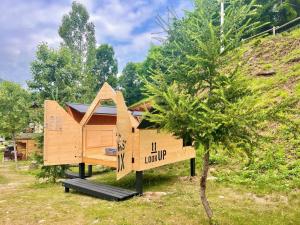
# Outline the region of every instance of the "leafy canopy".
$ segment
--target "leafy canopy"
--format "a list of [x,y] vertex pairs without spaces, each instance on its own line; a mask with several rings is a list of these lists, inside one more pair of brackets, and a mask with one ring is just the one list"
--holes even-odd
[[32,62],[31,67],[31,71],[33,76],[33,80],[28,81],[28,86],[32,92],[34,97],[39,104],[42,105],[45,99],[49,99],[58,101],[60,103],[65,103],[69,101],[75,101],[82,96],[76,95],[80,87],[79,80],[80,77],[78,68],[73,65],[72,60],[72,55],[71,51],[67,48],[63,47],[58,50],[53,49],[48,47],[47,44],[41,44],[38,48],[36,55],[36,59]]
[[24,130],[28,125],[29,121],[29,117],[30,97],[29,93],[25,90],[18,84],[11,82],[5,81],[0,83],[0,125],[1,123],[0,130],[0,134],[10,137],[12,137],[18,133]]
[[139,77],[140,65],[140,64],[129,62],[125,67],[122,72],[122,74],[119,79],[119,85],[123,91],[124,95],[127,105],[131,105],[134,103],[138,102],[142,98],[141,87],[141,81]]
[[101,44],[96,50],[96,56],[95,63],[93,68],[93,72],[96,80],[96,90],[100,90],[98,89],[105,83],[103,82],[108,82],[112,87],[116,87],[117,84],[117,80],[118,66],[113,47],[107,44]]
[[85,7],[81,4],[74,1],[72,4],[72,10],[67,14],[63,17],[61,26],[60,26],[58,31],[60,36],[63,40],[63,44],[69,48],[76,59],[77,58],[79,61],[79,63],[86,63],[88,67],[93,65],[94,59],[96,41],[95,36],[95,27],[93,23],[89,21],[89,14]]
[[237,75],[236,70],[221,72],[221,70],[227,63],[223,56],[238,46],[243,35],[252,30],[255,26],[249,18],[255,11],[253,4],[245,5],[240,1],[232,1],[226,9],[226,15],[224,27],[220,27],[218,1],[199,0],[195,2],[196,9],[180,21],[178,20],[170,27],[168,39],[163,48],[165,70],[159,69],[153,73],[151,82],[146,81],[146,91],[153,100],[153,106],[157,113],[148,114],[149,119],[179,136],[183,137],[188,142],[195,141],[196,145],[209,143],[216,144],[223,144],[232,143],[241,144],[245,147],[255,139],[255,122],[258,116],[255,112],[256,104],[251,91],[247,87],[247,83]]

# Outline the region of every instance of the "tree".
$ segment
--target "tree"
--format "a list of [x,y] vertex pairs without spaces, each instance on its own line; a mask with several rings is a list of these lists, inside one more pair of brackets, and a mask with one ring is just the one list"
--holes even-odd
[[153,46],[155,45],[151,46],[149,50],[146,58],[141,64],[140,72],[142,76],[146,79],[149,78],[154,70],[160,69],[165,71],[166,69],[166,65],[163,64],[164,61],[163,56],[163,51],[166,49],[159,46]]
[[105,83],[103,82],[108,82],[112,87],[116,87],[117,83],[117,80],[118,66],[113,47],[107,44],[101,44],[96,50],[96,58],[95,63],[93,69],[93,73],[95,77],[96,83],[96,90],[97,90]]
[[162,46],[164,64],[168,68],[164,70],[158,69],[153,72],[150,80],[146,80],[145,88],[148,96],[152,99],[154,112],[146,115],[150,121],[180,137],[184,138],[185,142],[193,142],[197,150],[202,148],[202,169],[200,183],[200,197],[208,218],[212,221],[213,213],[206,196],[206,186],[209,167],[210,152],[224,148],[230,151],[236,148],[249,152],[258,141],[260,136],[258,130],[261,121],[265,120],[267,113],[264,112],[263,107],[257,105],[256,95],[248,88],[247,82],[238,75],[237,68],[224,72],[222,70],[228,62],[224,56],[239,46],[242,36],[253,30],[257,25],[251,23],[251,17],[255,11],[253,3],[245,5],[242,1],[231,1],[226,8],[225,26],[220,27],[219,6],[218,1],[204,0],[196,0],[195,5],[195,10],[184,17],[182,21],[175,21],[176,30],[171,23],[167,42]]
[[12,82],[4,81],[0,83],[0,131],[2,135],[12,138],[13,142],[14,148],[15,161],[17,162],[16,142],[15,140],[16,134],[22,131],[28,126],[29,120],[29,112],[30,100],[29,93],[25,90],[19,85]]
[[86,67],[82,69],[91,68],[94,62],[96,41],[95,36],[95,27],[93,23],[89,22],[89,14],[85,7],[81,4],[74,1],[72,4],[72,9],[70,13],[63,16],[62,23],[59,29],[59,34],[63,41],[63,45],[67,46],[71,51],[75,58],[78,59],[79,63],[86,64]]
[[119,85],[123,91],[125,99],[128,105],[130,105],[140,100],[141,100],[142,96],[141,91],[141,83],[138,72],[139,70],[140,65],[136,63],[129,62],[125,67],[122,72],[122,74],[119,79]]
[[79,102],[90,103],[95,95],[95,79],[92,70],[95,63],[95,52],[96,46],[95,31],[95,27],[93,23],[89,21],[89,14],[86,8],[81,4],[74,1],[72,4],[72,10],[68,14],[64,15],[61,25],[58,32],[63,40],[62,46],[68,48],[71,52],[73,68],[74,67],[78,70],[79,75],[78,80],[77,93],[80,95]]
[[33,76],[33,80],[27,82],[29,88],[32,92],[34,97],[39,104],[42,105],[45,99],[50,99],[55,100],[63,104],[69,101],[75,101],[82,96],[78,92],[80,85],[78,70],[78,66],[77,69],[72,62],[72,56],[71,51],[67,48],[62,47],[58,50],[55,50],[48,47],[47,44],[41,44],[38,49],[36,53],[36,58],[31,64],[31,71]]

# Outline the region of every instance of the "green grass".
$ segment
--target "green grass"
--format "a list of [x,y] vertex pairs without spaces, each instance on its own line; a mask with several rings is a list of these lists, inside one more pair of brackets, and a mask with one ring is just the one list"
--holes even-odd
[[[147,225],[166,224],[170,225],[201,224],[208,224],[199,197],[199,180],[197,179],[191,181],[185,176],[189,174],[188,162],[178,163],[145,172],[144,187],[144,192],[166,192],[167,195],[157,198],[138,197],[122,202],[110,202],[86,196],[76,192],[64,193],[63,188],[60,184],[39,183],[32,175],[14,170],[14,162],[6,162],[0,169],[1,177],[5,178],[5,182],[0,184],[1,191],[0,196],[0,224],[87,224],[122,225],[126,224]],[[276,191],[265,194],[259,194],[255,193],[245,185],[222,183],[209,179],[208,186],[208,197],[214,211],[215,217],[219,224],[290,224],[296,224],[300,219],[300,190],[294,190],[287,193]],[[114,170],[100,173],[90,178],[94,182],[101,182],[128,188],[134,188],[134,174],[130,175],[116,182]],[[218,169],[225,169],[224,165]]]

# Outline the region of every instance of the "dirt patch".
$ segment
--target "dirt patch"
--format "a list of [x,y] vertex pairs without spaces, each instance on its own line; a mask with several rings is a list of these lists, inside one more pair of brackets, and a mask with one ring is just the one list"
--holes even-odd
[[278,203],[283,204],[289,204],[289,201],[287,196],[281,195],[275,195],[269,194],[263,195],[259,195],[252,193],[239,193],[235,191],[227,189],[223,194],[225,195],[220,195],[219,198],[226,199],[234,199],[240,201],[249,201],[257,203],[255,204],[266,205],[277,205]]
[[[300,57],[293,58],[287,62],[283,62],[283,58],[291,53],[300,46],[300,40],[291,38],[282,37],[278,37],[270,40],[261,42],[256,46],[251,48],[244,53],[243,58],[244,63],[247,65],[247,72],[251,75],[257,75],[263,73],[261,76],[264,76],[266,70],[268,72],[267,75],[273,75],[276,73],[269,73],[269,71],[274,71],[278,69],[284,71],[288,71],[291,66],[296,63],[300,61]],[[269,68],[264,68],[267,66]]]
[[142,197],[144,201],[149,202],[153,200],[157,200],[161,198],[163,196],[165,196],[169,193],[165,192],[145,192]]
[[183,182],[197,182],[198,178],[197,176],[192,176],[194,177],[190,176],[181,176],[183,177],[179,177],[179,180]]

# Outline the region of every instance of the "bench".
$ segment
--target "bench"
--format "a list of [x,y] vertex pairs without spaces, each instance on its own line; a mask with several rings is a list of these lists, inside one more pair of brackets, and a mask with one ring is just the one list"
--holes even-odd
[[69,192],[69,188],[85,194],[95,197],[107,200],[114,201],[121,201],[132,197],[138,195],[138,193],[137,192],[126,189],[103,184],[97,184],[87,180],[78,178],[74,178],[76,179],[68,179],[64,181],[63,180],[63,185],[65,188],[65,192]]

